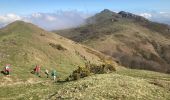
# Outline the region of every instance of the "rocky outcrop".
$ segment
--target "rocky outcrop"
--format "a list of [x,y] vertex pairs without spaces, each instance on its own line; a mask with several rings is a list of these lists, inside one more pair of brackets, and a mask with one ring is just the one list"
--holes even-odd
[[141,16],[133,14],[128,12],[122,11],[121,10],[118,14],[122,16],[123,18],[127,18],[134,19],[138,21],[149,21],[147,19]]

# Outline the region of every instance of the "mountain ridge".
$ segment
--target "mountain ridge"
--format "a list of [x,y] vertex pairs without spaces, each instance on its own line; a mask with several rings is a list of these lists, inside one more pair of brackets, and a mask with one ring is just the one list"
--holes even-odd
[[[158,99],[165,100],[170,97],[170,75],[156,72],[140,70],[130,69],[125,68],[114,62],[110,56],[106,56],[98,51],[94,50],[89,47],[85,46],[71,40],[67,39],[52,32],[48,32],[34,25],[17,21],[2,29],[0,29],[0,65],[3,66],[7,63],[11,64],[12,71],[10,76],[6,76],[0,75],[0,99],[4,100],[9,99],[23,99],[21,100],[33,99],[37,100],[42,99],[48,99],[52,100],[61,99],[80,99],[84,100],[91,99],[95,100],[102,99],[123,99],[127,100],[132,99],[148,99],[153,100]],[[107,61],[113,63],[114,67],[116,67],[116,71],[111,73],[97,74],[93,74],[85,78],[70,82],[66,82],[62,80],[73,72],[79,72],[77,68],[85,66],[86,62],[90,62],[90,64],[102,64]],[[118,37],[124,37],[122,38],[114,38],[114,40],[123,39],[120,41],[137,40],[138,38],[142,38],[148,41],[153,42],[147,39],[147,34],[141,34],[141,32],[135,33],[136,38],[129,38],[127,33],[123,34],[113,33]],[[44,72],[46,68],[50,71],[56,68],[58,77],[60,78],[58,82],[54,82],[51,78],[46,78]],[[84,44],[93,42],[95,46],[105,46],[104,49],[108,48],[108,50],[111,49],[110,46],[102,43],[97,43],[98,38],[94,37],[89,41],[84,41]],[[41,65],[41,77],[31,74],[30,71],[34,68],[36,64]],[[103,41],[106,39],[113,42],[113,35],[112,37],[106,27],[103,32],[107,32],[107,36],[101,35],[105,37],[103,37],[98,40]],[[115,47],[122,53],[126,48],[126,53],[128,53],[128,50],[122,42],[120,46],[118,45]],[[148,43],[143,40],[142,43],[146,45],[142,46],[149,51],[153,51],[152,45],[147,45]],[[118,30],[113,32],[121,32],[121,29],[127,29],[133,25],[136,26],[136,24],[129,24],[125,25]],[[87,30],[90,32],[92,30],[98,32],[94,25],[91,30]],[[92,69],[93,71],[100,70],[97,66],[97,69]],[[165,38],[156,33],[160,38]],[[102,29],[99,25],[97,30]],[[115,29],[119,28],[117,24]],[[86,32],[84,29],[80,31]],[[111,25],[110,29],[114,28]],[[156,52],[151,52],[156,55]],[[136,31],[136,28],[132,29]],[[132,43],[137,41],[131,41]],[[141,45],[141,42],[137,46]],[[155,43],[158,49],[157,43]],[[85,73],[79,73],[83,75]],[[116,40],[114,43],[117,44]],[[128,37],[128,40],[125,39]],[[98,50],[102,51],[101,49]]]
[[[42,66],[42,72],[41,71],[42,76],[46,76],[45,75],[43,71],[45,71],[45,69],[51,70],[56,69],[58,73],[59,76],[63,79],[69,76],[77,67],[78,66],[84,67],[86,62],[89,61],[92,63],[96,64],[100,64],[104,63],[102,57],[106,57],[104,55],[95,50],[94,50],[70,40],[51,32],[48,32],[40,28],[35,25],[21,21],[17,21],[10,24],[2,29],[0,29],[0,59],[1,61],[0,65],[3,66],[8,63],[11,64],[12,68],[11,82],[9,82],[9,85],[12,81],[14,83],[18,81],[25,81],[30,78],[36,79],[40,79],[34,75],[30,73],[36,65],[38,65]],[[3,84],[6,80],[5,76],[1,75],[0,77],[5,79],[0,81]],[[90,51],[90,50],[94,52],[90,52]],[[85,59],[81,58],[84,57]],[[102,56],[100,57],[98,55]],[[44,79],[43,77],[42,80]]]
[[[170,42],[169,40],[170,36],[169,25],[154,22],[150,21],[143,17],[126,12],[122,11],[118,13],[116,13],[106,10],[104,10],[99,13],[87,19],[87,20],[91,19],[94,20],[93,22],[86,25],[71,29],[58,31],[59,34],[67,38],[74,40],[74,41],[82,43],[102,52],[105,54],[109,55],[118,60],[118,62],[127,67],[141,69],[153,70],[156,71],[165,72],[165,73],[170,71],[169,59],[169,55],[168,51],[170,50],[169,46]],[[118,17],[113,16],[116,14]],[[102,15],[106,13],[108,14],[104,15]]]

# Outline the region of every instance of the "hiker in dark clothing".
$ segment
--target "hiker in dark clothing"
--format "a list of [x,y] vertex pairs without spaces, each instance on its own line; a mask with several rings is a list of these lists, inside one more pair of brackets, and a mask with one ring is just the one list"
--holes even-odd
[[45,73],[48,79],[49,77],[49,72],[46,68]]
[[52,70],[51,75],[52,76],[54,81],[56,80],[57,73],[56,70]]
[[6,64],[6,66],[5,66],[3,71],[0,72],[3,73],[5,75],[10,75],[11,67],[10,69],[11,65],[10,64]]

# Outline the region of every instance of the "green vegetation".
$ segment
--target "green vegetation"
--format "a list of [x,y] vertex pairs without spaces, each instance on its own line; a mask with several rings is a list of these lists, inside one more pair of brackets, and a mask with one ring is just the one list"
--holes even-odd
[[[100,59],[99,57],[94,54],[85,51],[84,46],[83,46],[72,41],[64,38],[53,33],[45,31],[32,24],[23,22],[21,21],[17,21],[15,22],[10,24],[4,28],[0,30],[0,62],[1,70],[3,70],[3,66],[7,64],[11,64],[11,75],[8,79],[2,74],[0,74],[0,85],[6,83],[6,84],[10,84],[18,82],[26,82],[31,78],[38,81],[39,80],[44,80],[45,78],[45,69],[47,69],[50,71],[54,69],[57,70],[58,75],[61,79],[65,79],[67,77],[76,69],[77,69],[77,66],[85,66],[85,64],[86,60],[90,61],[95,64],[98,64],[103,63]],[[41,71],[40,75],[43,76],[40,78],[32,74],[31,73],[31,72],[37,64],[41,66]],[[82,59],[81,55],[82,57],[83,55],[86,59],[87,60]],[[75,52],[79,52],[79,56],[77,53]]]
[[59,44],[55,44],[51,43],[49,45],[53,47],[54,48],[58,49],[59,50],[64,50],[62,51],[66,50],[64,47]]
[[43,81],[35,82],[36,81],[30,79],[30,81],[26,83],[22,83],[22,82],[15,84],[8,85],[2,86],[0,88],[0,99],[3,100],[9,99],[20,100],[24,100],[33,99],[31,100],[40,99],[48,99],[52,100],[59,99],[80,99],[85,100],[110,99],[131,100],[137,100],[135,99],[142,100],[146,99],[153,100],[157,99],[164,100],[169,100],[170,96],[170,75],[156,72],[140,70],[130,69],[125,68],[118,66],[117,65],[116,72],[105,74],[97,74],[93,75],[80,79],[76,81],[67,82],[63,82],[61,81],[57,83],[52,82],[49,78]]
[[98,74],[75,81],[64,83],[62,87],[55,93],[51,95],[54,95],[49,98],[52,99],[72,99],[93,100],[104,99],[108,100],[112,99],[119,100],[153,100],[157,99],[164,100],[169,100],[170,96],[170,75],[166,74],[158,73],[157,72],[145,71],[131,69],[121,68],[123,67],[118,67],[116,72],[107,74]]
[[[11,71],[10,76],[6,76],[0,73],[0,99],[21,99],[19,100],[28,99],[43,99],[48,98],[48,95],[55,92],[56,90],[60,88],[61,84],[55,84],[51,78],[47,79],[45,73],[45,69],[47,69],[51,72],[53,69],[57,70],[57,76],[61,81],[70,75],[73,71],[77,69],[77,66],[85,66],[86,62],[90,61],[92,63],[97,65],[105,63],[104,58],[98,57],[95,52],[98,52],[89,48],[89,50],[93,51],[92,53],[87,51],[85,46],[83,46],[72,41],[62,37],[50,32],[45,31],[32,24],[19,21],[10,24],[4,28],[0,30],[0,62],[1,70],[3,70],[3,66],[7,64],[11,64]],[[40,65],[41,67],[40,77],[31,73],[35,66],[36,65]],[[99,54],[101,53],[96,53]]]
[[67,79],[66,77],[66,81],[78,80],[78,79],[90,76],[92,74],[102,74],[111,72],[116,71],[115,66],[114,66],[110,64],[106,64],[98,65],[87,63],[85,67],[77,67],[79,68],[74,71],[73,72]]
[[[163,64],[164,60],[168,61],[168,47],[169,41],[163,36],[134,23],[129,23],[129,21],[125,21],[114,20],[111,25],[108,24],[110,20],[106,19],[102,25],[83,26],[81,32],[97,32],[91,36],[87,36],[87,40],[81,42],[112,56],[123,57],[116,60],[111,57],[108,57],[97,51],[50,32],[45,31],[32,24],[19,21],[15,22],[0,30],[0,66],[3,66],[8,63],[11,64],[12,71],[10,76],[5,76],[0,73],[0,100],[23,100],[56,99],[70,99],[95,100],[101,99],[132,100],[157,100],[155,99],[164,100],[169,100],[170,96],[170,75],[156,72],[133,69],[129,69],[122,67],[114,62],[114,60],[125,65],[128,64],[133,68],[138,68],[137,65],[142,64],[140,57],[142,58],[142,61],[150,60]],[[46,68],[50,71],[54,69],[57,70],[57,76],[59,80],[58,82],[54,82],[51,77],[47,79],[44,72]],[[156,69],[163,72],[167,71],[167,66],[161,66],[161,69],[157,64],[148,62],[144,65],[146,69],[148,63],[155,66],[150,68],[150,70]],[[30,73],[37,64],[41,66],[41,71],[40,73],[41,77],[39,77]],[[65,79],[70,75],[71,80],[75,80],[65,82]],[[155,41],[147,40],[153,35]],[[92,29],[83,30],[90,26]],[[104,37],[97,36],[96,34],[103,36]],[[163,44],[160,47],[159,43]],[[133,63],[128,63],[133,60]],[[106,25],[109,27],[102,27]],[[164,58],[159,59],[160,56]],[[155,38],[159,36],[159,39]],[[116,54],[115,51],[119,51]],[[155,42],[156,40],[160,43]],[[104,18],[100,16],[99,18]]]
[[118,62],[122,65],[127,67],[129,68],[150,70],[160,72],[169,73],[170,71],[170,63],[169,65],[170,59],[170,39],[169,41],[170,35],[169,27],[168,25],[152,22],[144,18],[127,12],[115,13],[109,10],[106,9],[101,12],[87,19],[87,24],[76,28],[64,30],[56,31],[56,33],[73,40],[80,43],[84,44],[112,57]]

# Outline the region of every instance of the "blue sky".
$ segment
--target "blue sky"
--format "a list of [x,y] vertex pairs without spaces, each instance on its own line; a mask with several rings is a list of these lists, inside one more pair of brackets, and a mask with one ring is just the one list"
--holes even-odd
[[66,28],[75,27],[85,22],[85,19],[97,13],[98,13],[104,9],[109,9],[116,12],[121,11],[127,11],[136,14],[140,15],[153,21],[155,21],[163,23],[170,24],[170,0],[0,0],[0,27],[2,27],[8,24],[17,20],[21,20],[33,23],[45,29],[49,30],[58,29],[62,29]]
[[27,14],[37,12],[54,12],[57,10],[78,10],[83,11],[96,12],[106,8],[113,10],[118,10],[137,11],[147,10],[162,11],[170,11],[170,6],[169,8],[170,2],[170,0],[0,0],[0,5],[1,9],[0,10],[1,14],[11,13],[22,14]]

